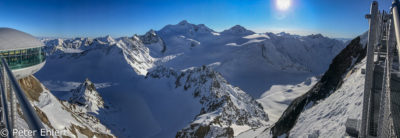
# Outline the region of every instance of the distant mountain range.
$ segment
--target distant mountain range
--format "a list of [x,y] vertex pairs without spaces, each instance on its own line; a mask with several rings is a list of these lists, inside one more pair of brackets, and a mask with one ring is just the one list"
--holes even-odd
[[[105,126],[104,130],[91,127],[86,128],[93,134],[122,137],[216,137],[220,136],[231,137],[254,130],[270,128],[278,119],[291,101],[305,93],[318,81],[320,77],[328,68],[333,58],[345,48],[345,42],[323,36],[319,34],[306,36],[292,35],[285,33],[256,33],[238,25],[218,33],[202,24],[197,25],[183,21],[174,25],[168,25],[158,31],[152,30],[143,35],[134,35],[130,37],[113,38],[109,36],[96,38],[50,39],[41,39],[45,43],[48,57],[45,66],[35,75],[45,87],[49,88],[47,95],[53,95],[60,101],[53,101],[38,108],[42,109],[59,108],[53,105],[60,103],[67,107],[63,111],[88,117],[98,121],[95,126]],[[90,135],[74,126],[88,124],[84,121],[77,123],[59,123],[49,118],[48,127],[67,128],[71,136]],[[48,110],[43,110],[44,114],[50,114],[66,122],[70,120]],[[40,95],[38,103],[47,101],[45,95]],[[288,97],[278,99],[286,93]],[[290,94],[290,90],[297,91]],[[278,106],[268,106],[272,104]]]

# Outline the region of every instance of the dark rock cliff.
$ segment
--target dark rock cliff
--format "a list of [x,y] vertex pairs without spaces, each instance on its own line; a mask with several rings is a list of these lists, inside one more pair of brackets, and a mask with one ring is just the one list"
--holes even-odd
[[366,50],[361,43],[361,37],[356,37],[358,38],[353,39],[350,44],[337,55],[333,60],[328,69],[323,76],[320,81],[311,88],[308,92],[301,96],[295,99],[289,106],[282,115],[278,121],[271,129],[273,136],[276,137],[286,133],[287,135],[295,124],[299,116],[308,104],[317,103],[317,101],[322,100],[330,96],[337,89],[341,86],[344,77],[346,73],[364,58],[366,54]]

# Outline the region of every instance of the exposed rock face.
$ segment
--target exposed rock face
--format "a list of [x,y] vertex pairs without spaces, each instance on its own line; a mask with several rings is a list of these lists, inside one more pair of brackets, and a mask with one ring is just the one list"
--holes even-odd
[[295,99],[285,111],[281,117],[275,125],[271,129],[272,132],[275,138],[276,137],[289,132],[295,124],[297,119],[301,113],[305,108],[320,100],[324,99],[329,96],[337,89],[340,87],[343,81],[343,77],[350,71],[353,66],[360,62],[366,55],[366,50],[360,42],[361,38],[357,37],[356,39],[352,40],[350,44],[337,55],[333,60],[328,70],[317,84],[305,94]]
[[203,67],[187,70],[183,72],[179,72],[163,67],[159,67],[147,74],[147,77],[156,78],[175,78],[175,88],[182,88],[187,91],[192,91],[194,98],[199,99],[199,101],[203,106],[201,109],[200,113],[189,126],[179,131],[176,135],[176,137],[218,137],[222,136],[227,137],[234,137],[234,126],[246,126],[250,128],[256,128],[267,125],[268,118],[267,114],[263,111],[262,106],[248,95],[237,87],[234,87],[227,82],[220,74],[204,66]]
[[130,38],[126,37],[121,37],[116,46],[121,49],[125,59],[131,66],[135,71],[137,73],[141,75],[145,75],[147,72],[147,70],[153,67],[154,60],[150,55],[150,50],[143,43],[138,36],[134,35],[134,36]]
[[87,110],[89,112],[95,112],[97,113],[99,109],[104,107],[104,102],[102,98],[96,90],[96,89],[93,83],[88,79],[86,79],[85,82],[80,85],[77,89],[71,90],[72,94],[72,96],[69,101],[72,103],[76,104],[80,106],[84,106]]
[[140,36],[141,41],[142,39],[143,44],[147,45],[149,48],[159,52],[164,53],[166,51],[166,47],[165,43],[162,39],[162,38],[158,36],[156,32],[153,30],[148,31],[145,35]]
[[18,80],[19,83],[21,87],[25,92],[29,100],[34,101],[39,101],[39,98],[42,92],[43,92],[43,88],[41,87],[41,83],[35,78],[32,76],[28,76],[28,77]]

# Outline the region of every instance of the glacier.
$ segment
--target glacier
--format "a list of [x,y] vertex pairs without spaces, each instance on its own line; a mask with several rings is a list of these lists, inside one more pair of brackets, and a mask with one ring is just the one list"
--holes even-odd
[[[97,90],[99,95],[94,97],[101,98],[107,106],[80,108],[87,114],[93,115],[114,135],[118,137],[165,137],[204,136],[208,137],[223,136],[240,136],[240,133],[261,128],[270,128],[293,99],[303,94],[314,84],[319,80],[319,76],[327,70],[331,61],[345,46],[345,42],[325,37],[319,34],[304,36],[295,35],[284,33],[256,33],[238,25],[218,33],[203,24],[196,25],[183,21],[174,25],[168,25],[158,31],[152,30],[143,35],[134,35],[130,37],[113,38],[109,36],[96,38],[46,39],[41,40],[45,43],[48,57],[45,66],[35,75],[58,99],[66,100],[72,95],[70,89],[78,87],[82,81],[88,78]],[[224,100],[220,97],[230,97]],[[65,86],[59,88],[60,84]]]

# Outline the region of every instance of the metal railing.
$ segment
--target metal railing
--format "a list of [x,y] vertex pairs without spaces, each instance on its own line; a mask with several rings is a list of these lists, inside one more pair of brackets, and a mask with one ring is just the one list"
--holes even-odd
[[[392,99],[391,95],[395,94],[398,95],[398,88],[392,87],[392,72],[399,72],[400,69],[393,67],[394,63],[394,53],[398,53],[397,65],[400,60],[400,52],[396,51],[400,49],[400,4],[399,0],[394,0],[392,5],[390,14],[386,14],[384,11],[380,14],[377,1],[374,1],[371,6],[371,13],[365,17],[369,18],[370,26],[368,37],[367,59],[366,72],[364,91],[363,109],[362,114],[360,133],[359,137],[363,138],[368,137],[381,137],[385,138],[390,137],[397,137],[399,132],[398,123],[393,121],[399,118],[399,113],[395,114],[399,108],[398,105],[393,105],[392,100],[399,100],[397,99]],[[379,77],[373,78],[374,67],[378,66],[383,68],[382,78]],[[373,89],[373,82],[379,82],[378,78],[382,79],[381,84],[376,84],[381,86],[381,90]],[[372,100],[378,101],[379,106],[372,105]],[[376,50],[378,59],[374,63],[375,56],[375,48],[379,48]],[[380,93],[377,95],[371,95],[372,90]],[[378,115],[377,121],[374,117],[376,112]],[[382,55],[384,59],[383,64],[379,63],[382,61],[381,56]],[[377,122],[377,127],[370,125],[375,125]],[[379,74],[379,70],[375,71]],[[392,109],[396,109],[393,113]]]
[[377,44],[377,40],[376,40],[378,32],[379,18],[378,2],[374,1],[371,6],[371,10],[369,15],[365,16],[369,19],[369,24],[370,24],[369,28],[368,37],[367,54],[365,82],[364,87],[364,92],[363,107],[361,123],[360,137],[366,137],[367,133],[368,133],[369,123],[369,119],[371,95],[372,91],[371,91],[373,84],[373,79],[374,61],[374,57],[375,45]]
[[23,118],[29,127],[30,131],[35,132],[32,137],[47,137],[41,133],[44,127],[41,121],[37,115],[34,109],[27,98],[24,91],[22,90],[4,58],[1,58],[0,70],[0,74],[1,85],[0,83],[1,91],[1,98],[2,122],[5,128],[2,129],[7,129],[7,137],[10,138],[14,137],[13,134],[13,130],[16,129],[18,124],[16,123],[17,115],[17,109],[18,111],[17,105],[22,112]]
[[387,30],[386,34],[387,38],[387,42],[385,43],[386,47],[386,56],[383,77],[384,77],[382,87],[383,85],[382,90],[380,103],[380,107],[381,111],[379,113],[378,135],[376,136],[385,138],[390,137],[393,135],[391,130],[392,122],[390,109],[390,105],[391,81],[391,75],[393,58],[394,50],[394,46],[396,45],[394,25],[394,21],[393,20],[389,20],[386,25],[387,25]]

